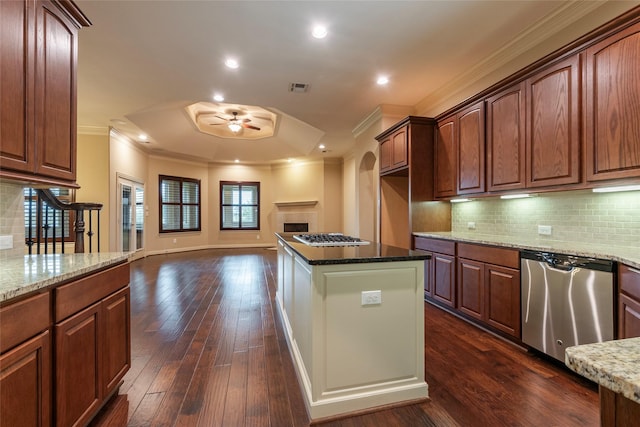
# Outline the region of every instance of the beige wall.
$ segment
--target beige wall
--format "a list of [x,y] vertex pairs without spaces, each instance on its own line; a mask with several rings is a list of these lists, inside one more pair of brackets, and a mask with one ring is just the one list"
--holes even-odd
[[[111,231],[111,224],[109,220],[109,164],[109,135],[78,135],[77,142],[77,182],[81,188],[76,191],[76,202],[83,202],[102,203],[103,207],[100,213],[100,252],[109,252],[109,238]],[[92,250],[96,252],[97,237],[93,237]],[[88,237],[85,237],[85,252],[89,249]],[[96,227],[95,221],[92,226]]]

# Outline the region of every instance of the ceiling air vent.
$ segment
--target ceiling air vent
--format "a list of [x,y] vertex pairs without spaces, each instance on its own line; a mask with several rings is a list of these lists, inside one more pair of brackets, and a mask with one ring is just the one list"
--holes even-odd
[[289,91],[291,92],[298,93],[304,93],[308,92],[310,84],[300,83],[291,83],[289,87]]

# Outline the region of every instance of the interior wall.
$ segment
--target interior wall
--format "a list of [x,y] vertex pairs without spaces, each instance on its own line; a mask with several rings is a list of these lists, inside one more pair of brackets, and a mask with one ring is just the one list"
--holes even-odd
[[377,208],[376,195],[378,191],[378,179],[376,167],[377,161],[375,154],[369,151],[362,157],[358,170],[358,218],[358,236],[365,240],[376,241],[377,215]]
[[[266,165],[218,164],[213,164],[208,167],[209,194],[208,199],[208,244],[215,247],[244,246],[261,246],[267,244],[275,244],[275,239],[273,226],[274,222],[274,209],[273,198],[274,189],[277,185],[273,179],[270,166]],[[249,230],[227,231],[220,230],[220,181],[243,181],[260,182],[260,230]]]
[[[122,176],[145,185],[145,211],[149,213],[149,208],[150,194],[147,186],[148,180],[148,155],[129,141],[115,133],[111,133],[109,140],[109,173],[107,179],[109,184],[108,195],[109,193],[108,220],[110,225],[109,242],[109,251],[118,251],[117,245],[118,221],[117,209],[118,205],[118,196],[117,176]],[[143,256],[149,244],[149,225],[145,223],[144,246],[144,250],[140,252]],[[151,214],[144,219],[147,220],[153,217]]]
[[25,242],[25,226],[23,185],[15,182],[10,181],[0,180],[0,235],[7,236],[11,236],[13,248],[0,250],[0,260],[23,255],[28,252]]
[[[108,219],[110,210],[109,175],[110,166],[109,155],[109,135],[106,133],[102,135],[92,135],[78,134],[77,139],[77,182],[80,187],[76,192],[76,202],[84,202],[101,203],[103,207],[100,213],[100,244],[99,251],[104,252],[109,252],[109,237],[111,233],[111,223]],[[92,249],[96,252],[97,239],[94,235]],[[88,237],[85,237],[85,251],[88,251],[89,244]],[[94,221],[93,227],[97,226]]]
[[324,218],[324,229],[321,231],[330,232],[340,232],[344,233],[343,216],[343,200],[342,193],[343,189],[342,184],[343,180],[342,173],[343,170],[342,161],[338,159],[325,160],[323,173],[324,175],[324,193],[323,198],[322,211]]
[[[209,199],[211,194],[207,164],[195,162],[172,159],[164,157],[149,156],[147,180],[145,187],[145,196],[149,214],[145,226],[145,243],[146,251],[152,253],[158,253],[178,251],[184,248],[196,249],[207,248],[209,243],[207,231],[211,226],[211,218],[209,214]],[[169,233],[160,233],[159,229],[160,225],[159,182],[159,175],[167,175],[200,180],[201,212],[201,231]]]

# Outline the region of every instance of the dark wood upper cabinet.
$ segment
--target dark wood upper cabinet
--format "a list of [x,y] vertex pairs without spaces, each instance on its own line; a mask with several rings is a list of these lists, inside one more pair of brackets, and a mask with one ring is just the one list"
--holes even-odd
[[525,86],[523,82],[504,90],[486,100],[486,127],[487,135],[486,139],[487,185],[487,191],[499,191],[525,188]]
[[587,181],[598,181],[611,179],[640,178],[640,22],[625,29],[588,48],[585,55],[586,71],[586,117],[585,124],[586,174]]
[[580,166],[581,162],[580,135],[581,55],[573,55],[537,73],[526,80],[526,146],[527,164],[526,173],[526,187],[538,187],[571,184],[576,184],[581,181]]
[[485,104],[481,101],[463,110],[457,115],[458,127],[457,158],[457,193],[461,194],[480,193],[485,191]]
[[436,197],[444,197],[455,196],[457,192],[456,176],[457,174],[457,121],[455,115],[438,121],[436,131],[434,156],[435,168],[435,179],[434,177],[435,188],[434,193]]
[[0,102],[0,163],[0,176],[29,182],[75,186],[76,172],[76,76],[78,33],[79,28],[90,24],[86,17],[70,2],[39,0],[0,2],[1,37],[3,41],[0,53],[0,68],[2,75]]
[[385,138],[380,143],[380,172],[385,173],[409,166],[408,165],[408,141],[407,127],[405,126],[397,130]]

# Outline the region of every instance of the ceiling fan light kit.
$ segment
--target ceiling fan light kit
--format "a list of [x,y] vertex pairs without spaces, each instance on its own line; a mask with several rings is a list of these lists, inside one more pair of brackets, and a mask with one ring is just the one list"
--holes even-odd
[[184,108],[198,130],[203,133],[223,138],[258,139],[274,136],[277,118],[276,114],[261,107],[207,102],[197,102]]

